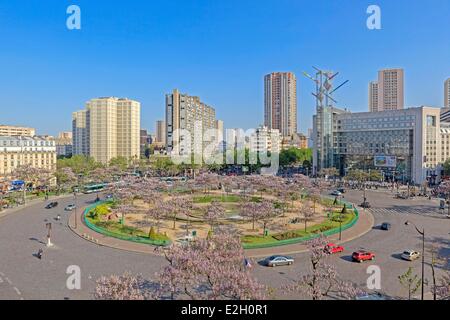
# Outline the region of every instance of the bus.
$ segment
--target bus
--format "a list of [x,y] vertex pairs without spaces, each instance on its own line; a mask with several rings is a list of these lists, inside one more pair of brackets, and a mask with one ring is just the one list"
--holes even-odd
[[83,193],[85,194],[89,194],[101,192],[105,190],[108,186],[108,184],[96,184],[94,185],[89,185],[84,187],[83,189]]

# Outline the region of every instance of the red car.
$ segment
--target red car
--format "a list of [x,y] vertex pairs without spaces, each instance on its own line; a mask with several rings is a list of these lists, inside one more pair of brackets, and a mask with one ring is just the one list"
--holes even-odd
[[375,258],[375,254],[372,253],[367,251],[362,250],[355,252],[352,255],[353,262],[354,261],[361,263],[365,261],[374,260]]
[[326,245],[325,250],[328,254],[333,254],[340,253],[344,251],[344,247],[342,246],[337,245],[333,243],[330,243]]

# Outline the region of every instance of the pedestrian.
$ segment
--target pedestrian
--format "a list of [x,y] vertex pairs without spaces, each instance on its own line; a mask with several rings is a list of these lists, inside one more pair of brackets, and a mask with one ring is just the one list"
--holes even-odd
[[42,260],[40,259],[42,259],[43,250],[40,248],[37,254],[38,259]]

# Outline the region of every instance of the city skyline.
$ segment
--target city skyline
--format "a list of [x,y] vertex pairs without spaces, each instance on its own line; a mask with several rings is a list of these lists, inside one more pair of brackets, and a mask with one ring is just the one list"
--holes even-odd
[[[450,43],[438,40],[445,38],[445,18],[450,10],[449,2],[437,1],[432,7],[419,3],[378,1],[384,17],[382,30],[369,30],[366,26],[368,1],[349,2],[345,4],[313,3],[309,1],[273,3],[264,2],[240,4],[241,12],[234,11],[235,3],[210,3],[202,1],[196,4],[125,4],[116,7],[79,1],[83,22],[81,31],[70,31],[65,28],[66,4],[50,5],[31,1],[27,9],[0,0],[0,35],[4,39],[1,66],[5,76],[0,85],[5,90],[3,96],[4,107],[0,122],[36,127],[39,134],[53,134],[70,129],[70,112],[83,106],[85,101],[93,97],[114,95],[132,98],[142,102],[142,126],[154,133],[156,120],[164,117],[164,94],[176,86],[186,92],[194,92],[215,106],[218,117],[230,127],[255,128],[264,121],[264,89],[261,81],[266,73],[291,71],[298,75],[312,65],[342,71],[344,77],[351,80],[350,84],[337,95],[339,105],[355,112],[367,110],[367,86],[376,70],[398,66],[405,70],[405,106],[429,105],[443,107],[442,84],[449,75],[446,64],[450,51]],[[310,94],[312,87],[308,80],[298,77],[298,102],[299,108],[298,131],[306,133],[312,125],[311,117],[314,112],[314,99]],[[173,52],[167,55],[167,49],[175,40],[190,50],[201,45],[201,50],[196,49],[181,56]],[[102,81],[84,81],[88,72],[95,73]],[[425,28],[407,23],[415,18],[420,19]],[[322,47],[336,47],[338,43],[340,49],[331,53]],[[164,12],[175,8],[173,16],[168,17]],[[263,21],[272,16],[270,28]],[[252,10],[251,19],[241,18]],[[329,37],[329,27],[333,27],[333,38]],[[425,31],[429,28],[436,31],[432,35]],[[123,50],[135,45],[136,51]],[[358,51],[357,59],[348,57]],[[432,50],[425,44],[433,42]],[[234,117],[238,110],[242,117]],[[185,11],[188,18],[182,21]],[[423,17],[423,12],[431,13]]]

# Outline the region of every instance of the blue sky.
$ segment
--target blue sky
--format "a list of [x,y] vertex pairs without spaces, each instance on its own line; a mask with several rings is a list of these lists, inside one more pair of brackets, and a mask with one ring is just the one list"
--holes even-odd
[[[175,88],[196,96],[216,108],[218,118],[223,119],[226,127],[252,128],[263,122],[263,76],[273,71],[294,71],[298,78],[299,128],[304,132],[310,127],[314,106],[312,82],[301,75],[301,71],[311,71],[313,65],[341,72],[341,80],[349,79],[350,83],[335,95],[340,105],[355,111],[365,111],[367,107],[367,84],[376,78],[378,69],[389,67],[405,68],[406,88],[406,102],[408,106],[428,105],[441,106],[443,102],[443,81],[450,76],[450,1],[446,0],[277,0],[187,0],[183,1],[153,0],[70,0],[34,0],[20,1],[0,0],[0,123],[35,126],[40,134],[53,134],[71,128],[71,112],[83,108],[86,101],[97,96],[116,96],[134,98],[142,103],[142,126],[153,130],[155,121],[164,117],[164,94]],[[82,29],[71,31],[66,28],[66,9],[72,3],[81,7]],[[380,5],[382,12],[382,30],[368,30],[366,9],[371,4]]]

